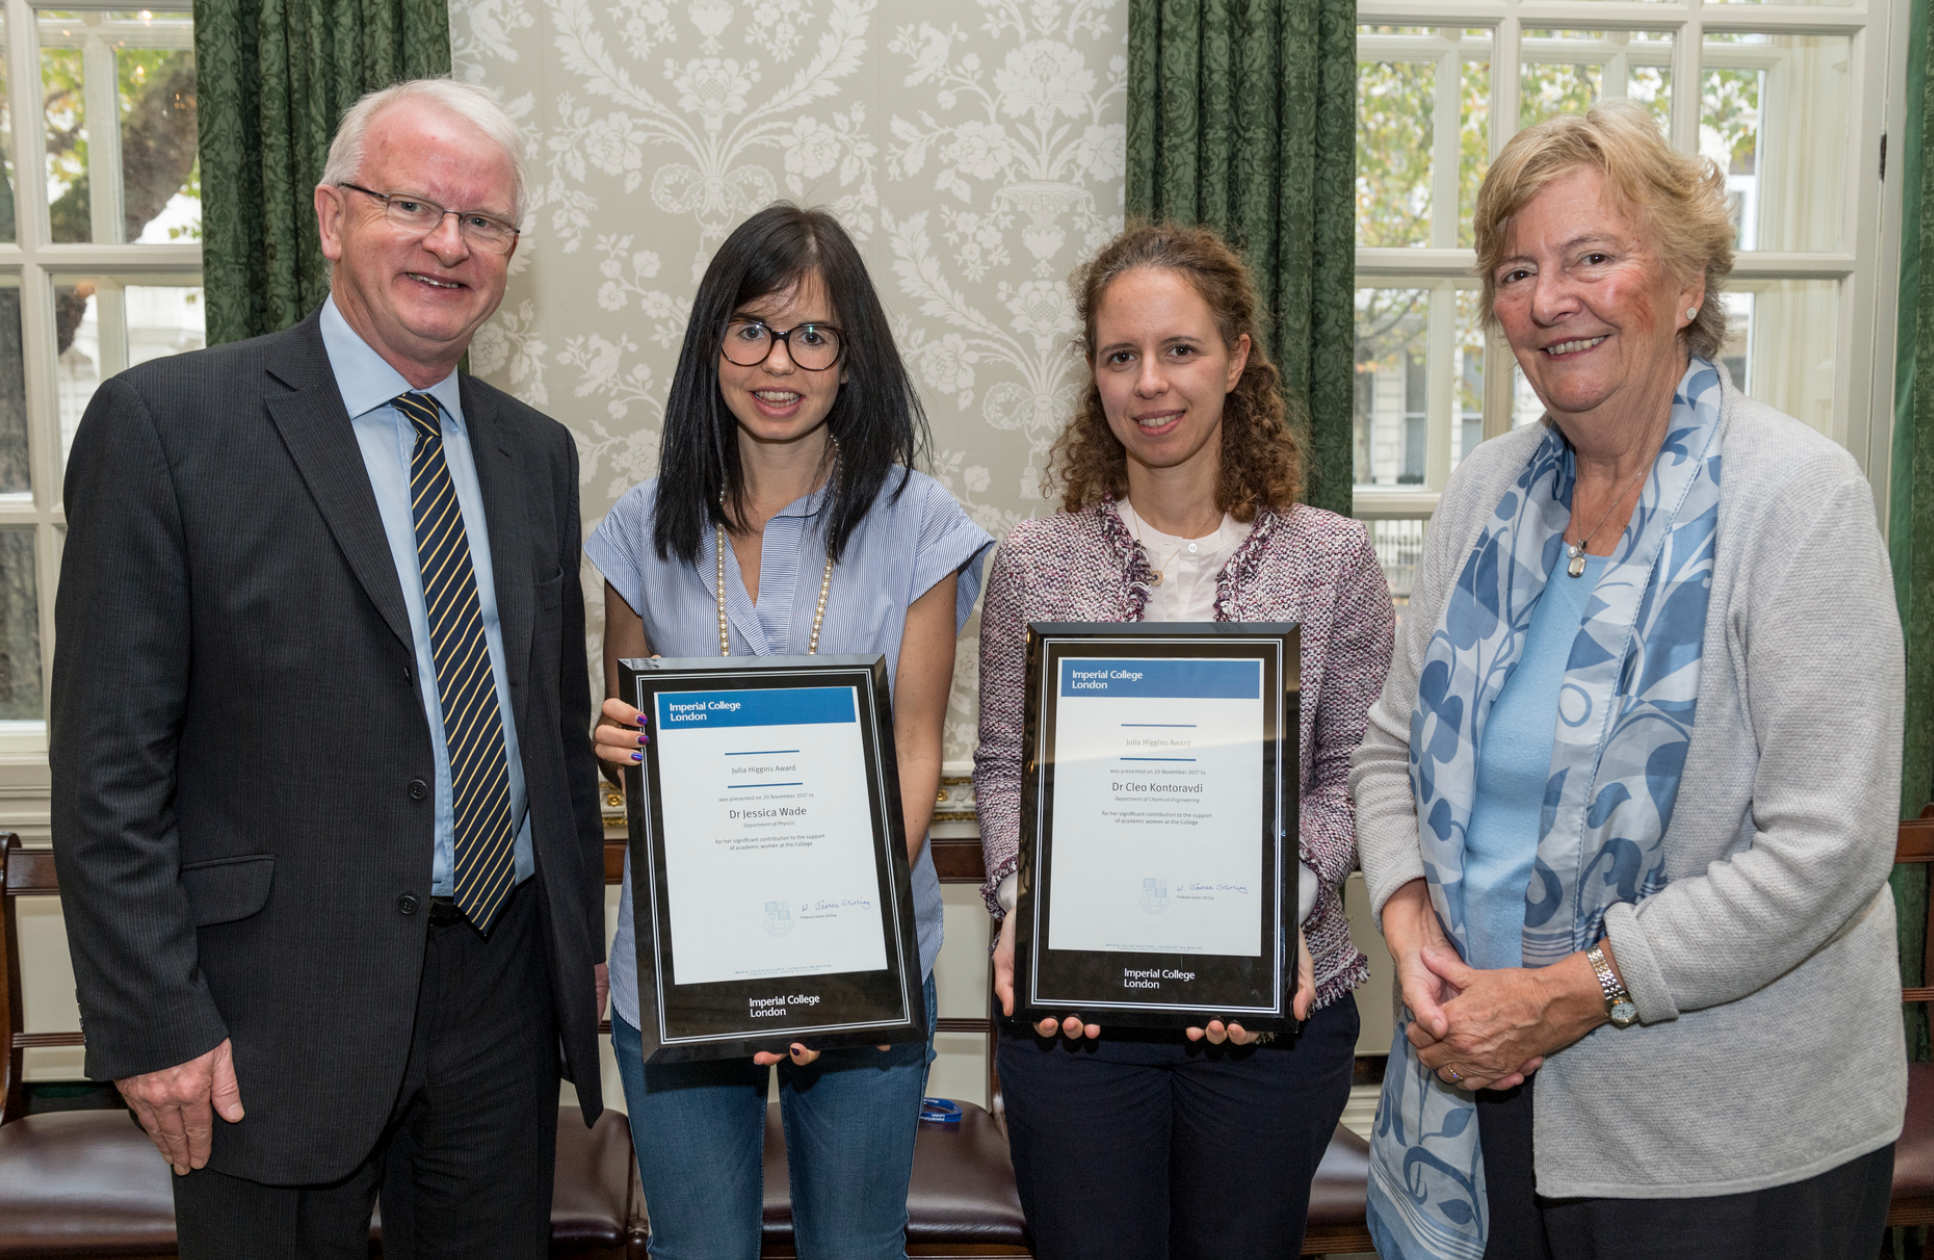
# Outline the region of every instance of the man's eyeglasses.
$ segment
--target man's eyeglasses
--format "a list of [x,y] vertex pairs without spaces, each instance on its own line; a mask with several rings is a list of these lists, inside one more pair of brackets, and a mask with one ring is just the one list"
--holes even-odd
[[831,368],[838,362],[843,347],[840,331],[832,325],[820,323],[803,323],[783,332],[754,319],[734,318],[727,323],[721,352],[730,363],[746,367],[755,367],[765,362],[775,345],[783,342],[793,363],[804,370],[821,371]]
[[395,225],[426,236],[437,230],[446,215],[456,215],[460,234],[473,246],[496,253],[508,253],[521,231],[505,220],[480,211],[447,209],[426,199],[405,194],[383,193],[349,182],[342,182],[337,186],[362,193],[383,202],[387,219]]

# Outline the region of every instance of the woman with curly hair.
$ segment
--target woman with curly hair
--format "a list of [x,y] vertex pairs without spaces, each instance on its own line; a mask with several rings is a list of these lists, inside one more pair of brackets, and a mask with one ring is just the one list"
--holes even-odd
[[1364,526],[1297,502],[1303,463],[1277,371],[1264,350],[1256,288],[1239,258],[1209,230],[1155,224],[1131,229],[1107,245],[1076,280],[1090,389],[1055,444],[1048,480],[1059,485],[1062,512],[1019,525],[999,549],[988,584],[980,637],[980,737],[974,778],[988,877],[983,893],[999,927],[994,959],[996,996],[1013,1015],[1014,909],[1021,781],[1025,635],[1030,621],[1294,621],[1302,624],[1299,845],[1302,934],[1296,1035],[1265,1044],[1239,1025],[1212,1021],[1185,1036],[1101,1028],[1078,1013],[1006,1028],[997,1055],[1020,1194],[1041,1260],[1298,1254],[1313,1174],[1346,1102],[1359,1023],[1351,991],[1365,979],[1366,961],[1351,941],[1337,889],[1355,864],[1354,828],[1345,775],[1391,657],[1394,610]]

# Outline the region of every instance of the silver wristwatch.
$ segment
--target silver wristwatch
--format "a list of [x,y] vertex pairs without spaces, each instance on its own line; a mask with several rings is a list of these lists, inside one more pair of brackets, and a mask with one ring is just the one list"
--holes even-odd
[[1625,1028],[1637,1021],[1638,1011],[1628,991],[1609,965],[1601,945],[1594,945],[1585,952],[1601,988],[1609,1020],[1615,1027]]

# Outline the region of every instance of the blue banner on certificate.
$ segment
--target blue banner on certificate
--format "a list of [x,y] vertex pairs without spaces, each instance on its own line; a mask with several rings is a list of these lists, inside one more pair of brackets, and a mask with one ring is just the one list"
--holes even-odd
[[1026,708],[1030,772],[1024,782],[1017,933],[1017,978],[1026,1019],[1082,1014],[1104,1024],[1176,1028],[1222,1017],[1257,1032],[1289,1028],[1295,980],[1296,778],[1299,699],[1298,629],[1291,624],[1038,624],[1030,628]]
[[884,662],[878,657],[767,658],[625,661],[624,688],[651,720],[645,762],[627,781],[640,985],[641,1032],[651,1061],[744,1055],[801,1041],[816,1047],[920,1039],[926,1032]]

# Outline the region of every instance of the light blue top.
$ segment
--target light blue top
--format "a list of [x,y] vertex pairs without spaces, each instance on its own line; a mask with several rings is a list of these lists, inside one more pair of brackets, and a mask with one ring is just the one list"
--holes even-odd
[[1476,790],[1465,848],[1465,864],[1462,885],[1471,966],[1485,969],[1522,967],[1526,894],[1539,842],[1543,801],[1553,753],[1555,724],[1561,711],[1560,687],[1593,589],[1611,557],[1587,556],[1585,574],[1576,580],[1555,569],[1534,609],[1522,654],[1500,690],[1486,722],[1477,762]]
[[[897,499],[892,493],[900,478],[897,468],[852,534],[833,572],[818,647],[825,654],[884,655],[890,687],[895,679],[908,608],[949,573],[957,574],[956,629],[965,622],[979,594],[984,561],[993,542],[937,481],[914,471]],[[696,566],[659,557],[652,543],[656,480],[634,487],[615,505],[585,545],[585,554],[641,619],[652,650],[669,657],[714,657],[718,652],[715,531],[703,530]],[[735,554],[727,547],[726,600],[731,651],[736,655],[806,655],[826,556],[822,490],[794,501],[770,519],[763,532],[757,604],[748,598]],[[609,955],[612,1003],[616,1012],[635,1025],[639,1021],[631,876],[628,856],[616,933]],[[923,846],[911,872],[921,971],[929,973],[942,943],[942,899],[929,847]]]
[[[359,443],[408,612],[421,696],[430,732],[435,771],[435,831],[431,892],[439,897],[452,895],[454,854],[450,767],[425,606],[410,495],[410,465],[416,437],[410,421],[390,403],[413,387],[348,325],[331,298],[322,305],[320,329],[332,371]],[[519,883],[535,871],[525,784],[507,674],[485,515],[455,372],[425,391],[439,403],[445,458],[465,523],[504,736],[508,770],[511,817],[515,820],[514,860]]]

